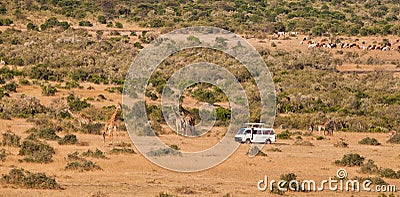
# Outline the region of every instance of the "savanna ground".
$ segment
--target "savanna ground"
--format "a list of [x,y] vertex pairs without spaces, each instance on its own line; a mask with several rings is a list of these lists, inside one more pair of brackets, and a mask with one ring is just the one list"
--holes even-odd
[[[364,51],[355,48],[347,49],[307,48],[306,44],[299,44],[304,37],[318,42],[325,38],[336,43],[356,43],[360,45],[383,45],[390,42],[395,50],[399,45],[400,26],[398,18],[400,7],[397,1],[289,1],[179,2],[173,1],[154,2],[146,1],[70,1],[28,0],[0,2],[0,57],[6,65],[0,65],[0,131],[3,135],[0,148],[0,196],[226,196],[267,196],[276,194],[258,191],[256,183],[267,175],[269,179],[279,180],[281,176],[295,174],[298,180],[312,179],[318,182],[335,176],[339,168],[347,169],[349,179],[372,177],[375,183],[385,183],[400,187],[400,144],[388,143],[388,130],[400,130],[400,54],[397,50],[383,51]],[[171,30],[196,25],[220,27],[245,37],[260,53],[271,72],[277,94],[277,112],[274,128],[281,137],[276,144],[265,145],[262,150],[267,156],[247,157],[250,145],[240,145],[236,152],[221,164],[208,170],[194,173],[181,173],[169,171],[152,163],[139,153],[130,140],[123,122],[124,118],[120,113],[116,117],[119,136],[112,145],[103,142],[101,134],[104,124],[114,112],[114,105],[121,101],[124,78],[131,62],[140,50],[159,35]],[[198,84],[186,90],[182,105],[194,114],[203,103],[218,104],[216,125],[209,133],[198,138],[185,138],[177,135],[167,127],[160,111],[160,92],[173,71],[197,61],[205,61],[222,66],[233,72],[244,87],[250,102],[251,122],[259,121],[259,96],[250,75],[235,60],[216,51],[197,49],[177,53],[160,64],[161,68],[151,79],[146,93],[147,111],[152,127],[166,144],[184,151],[198,151],[216,145],[226,131],[230,116],[229,105],[220,90],[207,84]],[[340,130],[324,138],[315,132],[311,135],[306,132],[310,123],[320,124],[329,119],[342,123]],[[380,192],[284,192],[289,196],[379,196]],[[362,166],[341,166],[333,163],[349,153],[360,154],[364,158]],[[67,107],[92,119],[93,125],[81,127],[78,122],[64,111]],[[297,36],[277,37],[277,31],[298,32]],[[17,173],[21,168],[32,173],[43,173],[47,176],[25,173],[26,178]],[[378,141],[380,145],[359,144],[367,136],[372,143]],[[14,173],[11,180],[8,175],[12,169]],[[31,158],[25,152],[34,154]],[[392,194],[399,197],[399,191]],[[130,106],[122,106],[128,111]],[[388,197],[392,192],[384,192]]]
[[[164,193],[180,196],[261,196],[272,195],[268,192],[259,192],[256,183],[266,175],[271,179],[278,180],[282,174],[293,173],[297,175],[297,180],[312,179],[318,182],[336,176],[336,171],[340,168],[345,168],[349,174],[349,178],[379,176],[360,173],[360,167],[341,167],[334,164],[335,160],[341,159],[343,155],[350,153],[357,153],[366,158],[364,164],[369,159],[374,160],[378,167],[400,170],[400,145],[387,143],[388,137],[387,133],[337,132],[333,135],[321,140],[315,139],[318,134],[314,131],[313,136],[303,135],[308,131],[299,129],[288,129],[292,132],[301,131],[302,133],[293,134],[290,139],[278,139],[277,144],[267,145],[261,150],[268,156],[258,156],[251,158],[246,155],[251,145],[242,144],[235,153],[220,165],[205,171],[193,173],[183,173],[173,172],[162,168],[150,162],[132,146],[136,154],[113,154],[109,152],[119,144],[103,144],[101,135],[84,134],[71,130],[66,133],[75,133],[79,142],[86,143],[75,145],[60,145],[54,141],[48,141],[48,144],[55,148],[55,154],[52,162],[48,164],[20,162],[21,156],[17,155],[20,148],[4,147],[9,154],[5,161],[1,162],[0,174],[6,174],[13,168],[21,168],[33,172],[44,172],[49,176],[54,177],[63,189],[56,190],[28,189],[10,184],[2,184],[1,195],[10,196],[75,196],[79,195],[110,196],[152,196]],[[177,136],[162,125],[164,132],[160,136],[166,144],[176,144],[181,150],[190,151],[197,151],[214,145],[224,133],[225,127],[215,127],[209,134],[196,139],[190,139]],[[110,159],[91,158],[102,170],[77,171],[64,169],[68,162],[67,155],[76,151],[82,153],[89,149],[94,150],[98,148]],[[82,98],[92,97],[96,98],[101,94],[108,99],[88,101],[95,107],[111,106],[121,100],[121,95],[117,93],[111,93],[104,90],[112,85],[99,85],[91,83],[81,83],[83,89],[73,89],[74,94]],[[41,87],[37,85],[25,85],[18,88],[16,93],[11,93],[12,98],[21,94],[34,95],[44,105],[50,105],[53,99],[65,97],[69,95],[70,90],[59,89],[54,96],[43,96]],[[25,130],[38,125],[19,118],[13,118],[9,120],[1,120],[0,128],[2,132],[9,130],[18,135],[23,139],[28,136]],[[286,192],[285,195],[294,196],[376,196],[380,193],[368,192],[336,192],[325,191],[321,192]],[[300,35],[298,39],[284,40],[250,40],[256,47],[276,42],[278,49],[297,50],[307,50],[306,46],[299,46]],[[375,53],[383,60],[392,61],[400,56],[397,52],[373,52],[367,53]],[[359,141],[367,136],[376,139],[382,144],[378,146],[360,145]],[[353,67],[349,64],[338,67],[338,71],[347,70],[364,70],[364,65]],[[118,140],[127,143],[131,143],[126,131],[120,130]],[[300,134],[303,141],[310,141],[314,146],[294,145]],[[400,179],[383,178],[388,184],[400,186]],[[393,69],[389,66],[374,66],[373,72],[377,70],[398,70],[398,66]],[[186,106],[196,107],[196,100],[188,98],[183,101]],[[340,140],[349,144],[347,148],[333,146]],[[65,130],[57,135],[62,136],[66,134]],[[278,133],[285,131],[276,127]],[[90,85],[95,90],[87,90]],[[72,119],[68,119],[73,124],[77,125]],[[378,38],[364,38],[370,40]]]

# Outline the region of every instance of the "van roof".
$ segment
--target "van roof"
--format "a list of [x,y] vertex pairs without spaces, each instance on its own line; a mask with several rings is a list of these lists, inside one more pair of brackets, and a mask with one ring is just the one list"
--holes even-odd
[[265,125],[265,123],[245,123],[246,126],[252,128],[259,128]]

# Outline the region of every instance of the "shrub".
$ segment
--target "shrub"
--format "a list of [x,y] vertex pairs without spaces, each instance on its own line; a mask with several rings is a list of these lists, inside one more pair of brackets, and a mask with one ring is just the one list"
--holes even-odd
[[86,171],[98,170],[102,170],[102,168],[93,162],[89,160],[84,160],[82,161],[76,161],[70,162],[66,165],[65,170],[76,170],[81,172]]
[[102,134],[101,130],[103,129],[104,125],[105,124],[99,123],[90,123],[92,124],[88,124],[82,125],[81,130],[80,130],[82,133],[91,134],[99,135]]
[[369,159],[367,162],[367,163],[361,165],[361,170],[360,168],[361,173],[368,174],[377,174],[379,173],[379,169],[377,165],[375,164],[373,160]]
[[44,174],[46,173],[32,173],[23,169],[17,169],[15,168],[10,170],[9,174],[3,175],[2,180],[6,182],[5,183],[14,185],[26,188],[43,189],[62,189],[60,185],[58,184],[54,178],[49,177]]
[[4,162],[6,160],[7,154],[5,149],[4,148],[0,150],[0,161]]
[[90,104],[85,101],[87,100],[82,100],[79,98],[75,97],[75,95],[73,94],[69,94],[66,99],[68,103],[69,107],[72,111],[80,111],[85,108],[90,107]]
[[72,134],[68,134],[66,135],[61,139],[58,141],[58,144],[63,145],[68,145],[77,144],[78,142],[76,135]]
[[67,154],[67,158],[65,158],[69,161],[84,161],[85,159],[80,156],[78,151],[75,151],[75,152]]
[[110,154],[135,154],[135,151],[133,149],[129,148],[121,148],[123,149],[119,148],[113,148],[110,152]]
[[19,151],[19,155],[24,156],[25,156],[24,161],[29,162],[47,163],[52,162],[52,157],[55,153],[55,152],[54,148],[49,145],[39,141],[27,140],[25,140],[22,144],[21,148]]
[[47,96],[54,96],[57,91],[57,89],[53,86],[50,84],[45,84],[41,86],[42,90],[42,95]]
[[280,133],[275,136],[279,139],[290,139],[290,135],[289,131],[286,130],[286,131]]
[[348,143],[345,142],[341,140],[342,141],[338,141],[334,144],[334,148],[335,147],[345,148],[348,147]]
[[310,141],[302,140],[296,140],[294,143],[294,145],[307,146],[314,146]]
[[282,150],[278,148],[273,147],[269,149],[267,149],[267,151],[276,152],[282,152]]
[[389,168],[384,168],[386,169],[382,169],[379,174],[380,174],[381,177],[395,179],[400,178],[400,174],[399,176],[394,170]]
[[116,22],[115,25],[117,28],[123,28],[123,27],[122,23],[118,22]]
[[179,150],[181,149],[177,146],[179,145],[173,144],[169,146],[171,148],[175,150]]
[[80,21],[79,24],[79,26],[86,26],[91,27],[94,25],[89,21]]
[[342,160],[336,160],[334,163],[337,165],[352,167],[353,166],[360,166],[362,165],[365,158],[357,154],[350,153],[343,156]]
[[82,156],[89,157],[104,159],[108,159],[109,158],[105,156],[104,152],[103,152],[100,150],[96,148],[96,149],[93,153],[93,151],[89,149],[88,151],[82,153]]
[[400,134],[396,134],[390,138],[387,142],[389,143],[400,144]]
[[374,146],[379,145],[381,144],[376,140],[378,139],[367,137],[363,139],[358,142],[359,144],[370,145],[376,145]]
[[157,196],[156,194],[156,197],[174,197],[174,196],[165,192],[164,194],[164,192],[160,192]]
[[39,27],[36,25],[30,22],[27,24],[27,30],[30,30],[39,31]]
[[318,136],[317,135],[316,140],[323,140],[325,138],[322,136]]
[[21,137],[9,131],[8,131],[4,133],[2,133],[2,140],[1,145],[4,146],[16,147],[20,147],[20,141]]
[[178,151],[171,148],[161,148],[159,149],[150,151],[148,154],[149,156],[153,156],[153,157],[155,156],[160,157],[158,156],[174,155],[180,155],[182,154]]
[[139,49],[143,49],[144,48],[141,44],[140,42],[136,42],[134,43],[134,47],[135,47]]
[[289,182],[295,180],[296,180],[297,176],[293,173],[289,173],[287,174],[283,174],[280,176],[280,180],[283,180],[287,182],[283,185],[281,185],[281,188],[288,188],[289,186]]
[[60,138],[56,133],[56,129],[54,128],[42,128],[40,129],[32,128],[28,130],[25,132],[31,133],[27,138],[27,139],[32,140],[38,139],[39,138],[49,140],[59,140]]
[[98,17],[98,22],[100,22],[102,24],[106,24],[107,22],[106,17],[102,15],[101,15],[99,16]]
[[15,82],[10,82],[12,83],[9,83],[3,86],[3,89],[8,91],[11,92],[16,92],[16,90],[18,86]]

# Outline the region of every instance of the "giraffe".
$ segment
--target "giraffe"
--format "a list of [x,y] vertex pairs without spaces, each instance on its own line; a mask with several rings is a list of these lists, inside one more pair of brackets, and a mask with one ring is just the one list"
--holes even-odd
[[172,109],[173,111],[175,116],[176,132],[181,133],[182,133],[183,136],[183,130],[182,130],[184,127],[185,120],[183,118],[179,113],[180,112],[175,111],[173,107]]
[[396,130],[392,130],[390,131],[389,132],[389,137],[390,139],[397,134],[397,131]]
[[319,135],[321,135],[321,130],[323,130],[323,134],[326,135],[333,135],[334,123],[332,120],[328,120],[322,124],[317,125]]
[[81,125],[86,125],[91,123],[91,119],[88,117],[82,114],[72,112],[69,108],[64,109],[74,118],[79,122],[81,128],[83,126]]
[[111,140],[110,144],[113,144],[113,138],[114,132],[117,138],[118,136],[118,135],[116,131],[116,125],[115,120],[118,113],[121,108],[122,108],[120,103],[119,103],[114,107],[116,108],[110,119],[109,119],[105,125],[103,135],[103,143],[105,143],[106,134],[107,135],[109,136]]
[[179,110],[182,112],[183,116],[184,123],[183,126],[183,131],[185,136],[188,136],[188,130],[190,133],[190,135],[194,135],[195,130],[194,125],[195,127],[195,118],[191,115],[189,111],[183,108],[182,105],[179,105]]

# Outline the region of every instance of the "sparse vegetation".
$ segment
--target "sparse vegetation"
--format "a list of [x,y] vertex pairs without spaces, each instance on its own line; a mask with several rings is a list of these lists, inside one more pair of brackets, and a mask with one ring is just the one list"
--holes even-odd
[[377,139],[368,137],[367,137],[365,138],[364,138],[357,143],[367,145],[373,145],[375,146],[380,145],[380,144]]
[[6,160],[7,154],[5,149],[3,148],[4,149],[0,149],[0,161],[3,162]]
[[129,148],[113,148],[110,152],[110,154],[135,154],[135,151],[133,149]]
[[337,160],[334,162],[336,165],[352,167],[355,166],[360,166],[362,165],[365,158],[356,153],[352,153],[344,155],[342,159],[341,160]]
[[78,142],[76,135],[72,134],[68,134],[66,135],[58,141],[58,144],[63,145],[70,145],[77,144]]
[[54,148],[47,144],[39,141],[33,140],[24,140],[22,144],[21,148],[19,151],[19,155],[24,156],[23,161],[30,162],[44,163],[48,163],[52,162],[52,157],[55,153],[55,152]]
[[289,131],[285,130],[287,131],[284,131],[280,133],[276,134],[276,137],[279,139],[290,139],[290,135]]
[[32,173],[23,169],[17,169],[15,168],[10,170],[9,174],[2,175],[2,179],[5,183],[13,185],[24,188],[43,189],[50,189],[57,190],[62,189],[60,185],[58,184],[54,178],[49,177],[44,173]]
[[334,144],[334,147],[345,148],[347,148],[349,144],[342,140],[338,141]]
[[75,161],[67,163],[65,170],[74,170],[82,172],[85,171],[102,170],[102,168],[93,162],[89,160],[84,159],[81,161]]
[[107,159],[109,158],[105,156],[104,152],[103,152],[100,150],[96,148],[96,149],[97,150],[93,151],[89,149],[88,151],[82,153],[82,156],[87,157],[97,158],[102,159]]
[[322,136],[316,136],[316,140],[323,140],[325,138]]
[[10,131],[6,131],[8,132],[2,133],[2,138],[1,145],[4,146],[16,147],[20,147],[20,141],[21,137]]
[[361,165],[360,172],[366,174],[378,174],[380,171],[378,167],[373,160],[369,159],[367,162],[367,163]]
[[171,148],[161,148],[159,149],[150,151],[148,154],[149,156],[153,156],[153,157],[157,156],[157,157],[170,155],[174,155],[174,156],[178,155],[178,156],[182,154],[178,151]]

